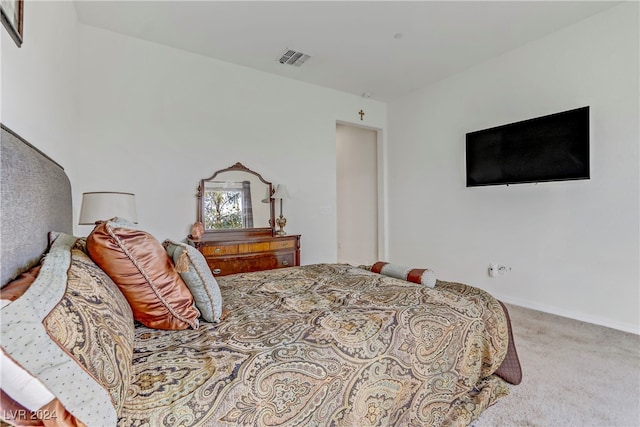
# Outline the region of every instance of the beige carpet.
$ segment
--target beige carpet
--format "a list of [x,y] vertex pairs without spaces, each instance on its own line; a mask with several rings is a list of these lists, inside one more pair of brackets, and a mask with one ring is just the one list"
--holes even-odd
[[601,427],[624,426],[640,426],[640,336],[507,304],[512,321],[515,342],[523,371],[523,379],[520,385],[512,386],[510,394],[485,411],[471,426],[477,427],[500,426],[597,426]]

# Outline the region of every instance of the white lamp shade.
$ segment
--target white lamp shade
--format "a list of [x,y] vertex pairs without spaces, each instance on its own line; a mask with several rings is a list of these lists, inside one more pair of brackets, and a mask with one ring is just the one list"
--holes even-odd
[[286,187],[284,184],[279,184],[276,188],[275,192],[274,193],[271,197],[273,199],[279,199],[281,200],[290,198],[287,192]]
[[83,194],[79,223],[81,225],[93,225],[98,221],[107,220],[114,217],[119,217],[137,224],[137,214],[135,200],[135,196],[133,193],[111,192],[88,192]]
[[270,195],[271,187],[269,186],[267,186],[265,196],[266,197],[261,200],[262,203],[268,203],[270,202],[271,194]]

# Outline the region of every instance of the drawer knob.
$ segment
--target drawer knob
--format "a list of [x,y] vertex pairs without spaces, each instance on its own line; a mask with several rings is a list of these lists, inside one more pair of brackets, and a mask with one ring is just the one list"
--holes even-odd
[[287,260],[285,260],[281,263],[286,266],[289,265],[289,261]]
[[216,253],[220,253],[221,251],[221,249],[219,248],[215,248],[214,252]]
[[221,273],[221,269],[217,268],[216,268],[212,270],[212,273],[215,274],[219,274]]

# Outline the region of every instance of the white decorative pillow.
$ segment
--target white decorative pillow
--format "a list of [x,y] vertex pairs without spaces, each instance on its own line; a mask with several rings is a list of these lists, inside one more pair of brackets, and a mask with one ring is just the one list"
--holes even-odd
[[[2,390],[17,402],[18,402],[30,411],[34,412],[53,400],[55,397],[38,379],[32,376],[13,361],[11,358],[7,357],[4,351],[0,351],[0,381],[2,385]],[[3,305],[9,301],[3,300]],[[6,419],[5,413],[2,419]]]
[[222,298],[218,284],[210,269],[203,255],[195,248],[184,243],[177,242],[170,240],[166,240],[163,244],[167,252],[174,262],[176,269],[193,295],[196,306],[199,310],[203,319],[209,322],[219,322],[222,314]]
[[435,273],[430,269],[416,269],[386,262],[377,262],[371,266],[370,270],[373,272],[400,279],[424,285],[433,288],[436,283]]

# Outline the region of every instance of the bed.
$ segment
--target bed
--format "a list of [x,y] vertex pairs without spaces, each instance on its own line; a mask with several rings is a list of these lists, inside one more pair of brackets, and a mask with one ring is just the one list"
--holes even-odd
[[[209,426],[408,426],[469,425],[487,408],[509,392],[509,382],[518,384],[521,374],[506,307],[488,293],[472,286],[438,280],[433,287],[372,271],[371,265],[319,264],[219,277],[216,282],[223,311],[212,322],[191,316],[180,330],[160,329],[134,319],[137,308],[91,252],[92,238],[72,236],[71,187],[62,168],[3,126],[2,131],[2,375],[2,418],[11,424],[28,425]],[[5,373],[13,369],[36,385],[42,396],[33,403],[8,393]],[[20,293],[10,297],[16,278],[24,284]],[[179,263],[167,254],[169,266],[177,271]],[[178,303],[185,305],[184,294]]]

